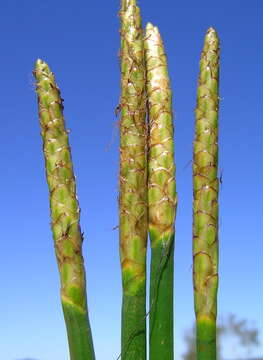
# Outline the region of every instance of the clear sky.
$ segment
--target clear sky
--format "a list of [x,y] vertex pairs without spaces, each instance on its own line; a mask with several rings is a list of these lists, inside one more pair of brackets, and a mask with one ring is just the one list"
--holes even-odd
[[[45,176],[36,98],[32,73],[35,60],[40,57],[47,62],[55,75],[64,99],[66,124],[69,132],[81,211],[81,225],[85,235],[84,250],[88,284],[88,302],[97,360],[115,360],[120,350],[121,281],[118,248],[118,230],[112,230],[118,223],[118,121],[114,114],[120,92],[120,74],[118,61],[119,37],[118,1],[58,0],[9,0],[0,2],[0,62],[1,66],[0,97],[1,204],[0,255],[1,288],[0,293],[0,360],[31,358],[39,360],[69,360],[65,329],[59,297],[59,282],[50,227],[48,194]],[[178,360],[184,351],[183,333],[193,324],[192,257],[192,178],[191,165],[198,66],[204,36],[208,27],[215,26],[221,39],[220,108],[220,167],[223,173],[223,182],[220,193],[220,280],[218,307],[219,317],[232,312],[239,317],[251,320],[260,330],[263,344],[263,314],[262,310],[263,288],[263,243],[262,228],[263,178],[262,155],[263,133],[262,109],[263,99],[263,0],[240,1],[232,0],[211,1],[139,0],[144,26],[148,20],[159,27],[166,47],[174,100],[177,185],[179,201],[176,225],[175,278],[175,347]],[[225,357],[232,358],[231,347],[224,346]],[[262,343],[254,355],[263,355]]]

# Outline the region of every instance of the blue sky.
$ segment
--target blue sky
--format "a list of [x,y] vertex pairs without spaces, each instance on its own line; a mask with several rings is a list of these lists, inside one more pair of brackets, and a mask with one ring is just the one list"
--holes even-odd
[[[0,360],[15,360],[25,358],[35,358],[39,360],[69,360],[64,323],[59,298],[59,281],[50,228],[49,206],[32,70],[37,57],[47,61],[55,75],[65,101],[65,115],[67,126],[71,131],[70,140],[81,210],[81,225],[85,235],[84,251],[87,272],[89,309],[97,360],[117,359],[120,347],[120,325],[121,283],[118,248],[118,230],[112,230],[118,223],[118,123],[114,113],[119,97],[120,76],[118,62],[119,36],[118,1],[95,2],[80,0],[70,1],[8,0],[0,4],[0,61],[1,65],[0,100],[1,127],[0,136],[1,166],[1,183],[0,272],[1,276],[0,307],[1,316],[0,329],[1,347]],[[208,27],[215,26],[221,39],[220,108],[220,167],[224,173],[220,195],[220,281],[218,305],[219,318],[233,311],[239,318],[247,318],[260,329],[262,343],[254,354],[263,355],[262,274],[262,225],[263,179],[262,162],[263,124],[262,120],[263,76],[263,27],[262,22],[263,2],[259,0],[241,1],[208,1],[140,0],[144,26],[148,20],[159,27],[166,47],[174,101],[178,204],[175,261],[175,347],[178,360],[184,351],[183,332],[191,326],[194,319],[191,264],[192,196],[191,162],[198,67],[204,35]],[[223,347],[225,357],[232,358],[231,345]]]

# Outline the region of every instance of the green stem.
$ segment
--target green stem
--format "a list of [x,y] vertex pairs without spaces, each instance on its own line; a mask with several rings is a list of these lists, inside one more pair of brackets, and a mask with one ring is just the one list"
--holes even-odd
[[75,306],[70,304],[66,301],[62,301],[62,305],[63,309],[64,317],[67,329],[70,357],[71,360],[91,360],[95,359],[95,357],[90,327],[87,310],[82,311]]
[[[173,302],[174,258],[174,238],[167,240],[172,243],[169,250],[165,255],[165,248],[161,245],[152,247],[151,252],[150,299],[150,360],[164,359],[171,360],[174,358],[174,343],[173,320]],[[154,237],[154,232],[150,232],[150,237],[152,241],[159,240]]]
[[218,103],[219,99],[218,90],[219,62],[219,41],[216,33],[214,29],[210,28],[207,32],[204,43],[203,51],[201,56],[199,81],[197,93],[196,121],[195,128],[193,171],[194,199],[193,208],[193,275],[196,322],[197,360],[216,360],[216,328],[217,306],[218,272],[218,180],[217,176],[218,170]]
[[79,206],[76,194],[76,187],[67,132],[65,128],[63,113],[63,107],[59,89],[56,84],[54,76],[46,63],[39,59],[36,63],[34,74],[36,78],[36,89],[38,96],[39,113],[45,160],[46,174],[50,196],[50,204],[52,224],[52,229],[58,266],[60,274],[61,288],[61,299],[67,330],[70,353],[71,360],[95,360],[91,331],[89,324],[86,293],[86,285],[84,263],[82,253],[82,244],[83,238],[81,232],[79,223],[80,213]]
[[121,359],[137,360],[146,359],[146,343],[145,336],[146,338],[145,315],[145,293],[143,290],[140,294],[136,293],[136,296],[123,294],[122,307],[122,350]]
[[146,57],[147,85],[147,90],[149,110],[149,146],[148,169],[148,195],[149,217],[149,229],[151,244],[151,267],[150,290],[150,360],[157,360],[161,359],[172,360],[174,356],[173,325],[173,284],[174,262],[174,227],[177,202],[176,193],[173,132],[172,97],[165,53],[163,43],[157,27],[147,23],[144,45]]
[[205,360],[216,359],[217,354],[216,333],[216,324],[215,320],[210,318],[211,317],[203,317],[199,316],[196,325],[196,335],[197,355],[197,359],[200,360]]
[[135,0],[122,1],[122,8],[120,12],[121,28],[121,91],[120,154],[120,194],[119,198],[120,238],[120,255],[122,274],[123,297],[122,304],[122,360],[146,360],[146,257],[147,235],[147,175],[146,152],[146,123],[145,70],[143,40],[140,12]]

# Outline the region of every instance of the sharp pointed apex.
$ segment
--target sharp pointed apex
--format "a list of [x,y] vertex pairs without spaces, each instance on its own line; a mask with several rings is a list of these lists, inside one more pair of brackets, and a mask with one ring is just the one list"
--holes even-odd
[[35,63],[36,66],[42,65],[44,62],[42,59],[38,58]]
[[50,72],[50,71],[49,67],[47,63],[41,59],[37,59],[35,63],[35,70],[38,71],[36,70],[46,71]]
[[35,63],[35,67],[48,67],[47,63],[41,59],[39,58],[38,58]]
[[151,22],[147,23],[146,28],[146,35],[156,36],[160,36],[159,30],[157,26],[155,26],[151,23],[149,23]]
[[218,37],[216,29],[213,27],[209,27],[206,33],[206,36],[214,37]]
[[218,35],[215,29],[216,28],[210,27],[207,31],[205,37],[205,41],[209,42],[207,43],[211,43],[215,42],[218,43],[219,41]]
[[148,22],[146,26],[146,30],[150,30],[154,28],[152,27],[154,27],[152,23]]
[[208,32],[216,32],[215,28],[213,27],[209,27],[207,31]]

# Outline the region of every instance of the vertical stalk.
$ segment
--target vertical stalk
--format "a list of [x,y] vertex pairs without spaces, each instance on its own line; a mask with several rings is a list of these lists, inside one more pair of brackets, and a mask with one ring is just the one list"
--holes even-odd
[[147,92],[149,108],[149,144],[148,167],[148,195],[149,217],[149,229],[151,246],[150,304],[150,360],[173,360],[174,356],[173,327],[173,296],[174,252],[175,219],[177,202],[175,176],[173,119],[172,110],[172,96],[167,66],[167,62],[163,44],[158,28],[149,23],[146,28],[145,47],[147,78]]
[[79,206],[76,194],[76,187],[67,132],[65,128],[63,113],[63,107],[59,89],[56,84],[54,76],[46,63],[39,59],[36,63],[34,73],[36,80],[36,89],[38,96],[39,113],[45,160],[46,174],[50,195],[51,223],[61,283],[61,298],[65,321],[67,330],[70,354],[70,360],[95,360],[91,331],[89,323],[86,295],[86,285],[84,264],[82,254],[82,242],[83,240],[79,224],[80,214]]
[[218,272],[218,155],[218,105],[219,99],[218,90],[219,68],[219,41],[216,32],[213,28],[209,28],[206,34],[200,62],[200,71],[197,94],[196,118],[195,129],[193,171],[194,201],[193,204],[193,270],[194,298],[196,321],[197,360],[216,360],[216,328],[217,306]]
[[122,0],[122,5],[120,13],[121,27],[121,99],[120,103],[121,111],[120,134],[120,170],[119,185],[120,189],[119,202],[120,257],[121,263],[123,292],[122,305],[122,339],[121,358],[127,360],[146,360],[146,257],[147,235],[147,174],[146,151],[146,126],[145,122],[146,112],[145,81],[145,70],[143,40],[140,12],[135,0]]

